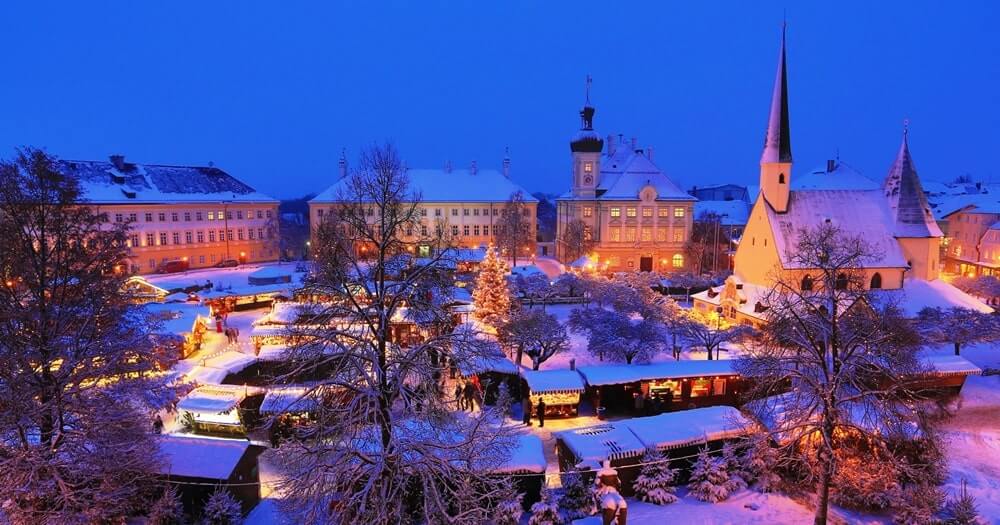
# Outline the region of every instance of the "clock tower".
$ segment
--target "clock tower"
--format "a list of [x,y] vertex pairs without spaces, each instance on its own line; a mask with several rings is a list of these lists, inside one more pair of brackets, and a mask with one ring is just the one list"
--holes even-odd
[[585,104],[580,113],[582,126],[570,144],[572,154],[573,186],[573,195],[577,197],[594,198],[599,184],[600,166],[600,159],[603,148],[603,140],[593,129],[593,119],[596,109],[590,104],[589,95],[591,79],[588,75]]

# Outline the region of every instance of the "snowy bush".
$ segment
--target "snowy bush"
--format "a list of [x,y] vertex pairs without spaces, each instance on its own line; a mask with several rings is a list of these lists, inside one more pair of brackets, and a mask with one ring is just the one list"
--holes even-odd
[[762,492],[770,492],[776,489],[781,483],[781,479],[776,470],[777,465],[780,458],[779,451],[772,447],[766,435],[755,436],[743,455],[742,467],[741,471],[745,481],[754,484],[755,488]]
[[215,490],[209,498],[204,507],[202,512],[201,525],[237,525],[242,524],[243,520],[241,506],[228,491],[220,487]]
[[665,454],[659,454],[653,451],[647,451],[642,460],[644,464],[633,486],[637,498],[642,501],[662,505],[670,504],[678,500],[674,494],[676,471],[669,466],[669,457]]
[[559,501],[559,508],[564,511],[567,517],[571,520],[592,515],[596,512],[596,502],[593,485],[588,483],[583,474],[579,472],[568,472],[562,478],[564,489],[563,493]]
[[559,513],[559,508],[553,501],[553,495],[551,489],[543,489],[540,501],[532,505],[531,510],[531,515],[527,525],[561,525],[563,521]]
[[839,453],[831,498],[834,503],[849,508],[867,510],[885,510],[901,497],[896,470],[891,463],[877,459],[875,454],[870,455],[854,451],[850,453]]
[[978,511],[974,497],[968,493],[966,480],[962,479],[962,483],[961,492],[956,496],[950,499],[945,507],[944,512],[945,523],[949,525],[975,525],[983,522],[978,515]]
[[184,523],[184,513],[183,506],[176,490],[172,486],[166,488],[160,498],[152,504],[148,517],[148,525],[179,525]]
[[899,497],[892,503],[893,513],[893,523],[899,525],[921,525],[935,522],[935,516],[942,506],[944,498],[940,489],[932,485],[910,485],[899,492]]
[[492,518],[494,525],[518,525],[523,512],[522,504],[523,494],[517,492],[511,488],[502,500],[496,506],[493,510]]
[[722,456],[720,462],[727,473],[729,478],[726,487],[730,494],[746,489],[748,484],[744,477],[741,461],[736,453],[735,446],[732,442],[728,442],[723,445]]
[[702,501],[716,503],[729,498],[729,491],[727,487],[729,481],[729,477],[721,462],[710,456],[707,446],[700,450],[692,471],[688,486],[691,495]]

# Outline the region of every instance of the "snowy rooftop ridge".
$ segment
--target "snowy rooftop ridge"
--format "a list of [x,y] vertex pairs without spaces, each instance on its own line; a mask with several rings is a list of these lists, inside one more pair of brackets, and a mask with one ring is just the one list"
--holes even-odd
[[159,474],[219,480],[225,480],[229,478],[239,462],[250,447],[249,441],[206,437],[193,437],[174,435],[157,436],[157,443],[164,460]]
[[921,354],[921,361],[927,365],[931,370],[933,374],[942,376],[967,375],[981,375],[983,370],[964,357],[949,354],[929,353]]
[[84,198],[95,203],[111,203],[118,204],[131,203],[218,202],[229,201],[238,203],[247,202],[278,203],[275,199],[259,192],[221,169],[211,166],[181,166],[125,163],[123,158],[118,162],[102,161],[60,160],[56,164],[65,173],[79,178]]
[[544,454],[544,446],[540,437],[528,433],[515,436],[515,440],[509,457],[499,468],[495,469],[495,473],[532,473],[541,474],[545,472],[547,464]]
[[581,366],[577,369],[589,386],[601,386],[630,383],[665,378],[683,378],[726,375],[736,375],[732,360],[684,360],[682,361],[672,361],[650,364]]
[[581,374],[573,370],[546,370],[542,371],[524,371],[522,375],[533,394],[565,392],[571,393],[584,392],[585,386]]
[[[447,170],[443,169],[408,169],[409,192],[419,194],[422,203],[470,202],[497,203],[506,202],[515,192],[521,192],[525,202],[534,203],[538,201],[528,191],[497,170],[479,169],[475,171],[464,169]],[[337,201],[341,191],[346,191],[350,179],[345,176],[308,202],[313,203],[333,203]]]

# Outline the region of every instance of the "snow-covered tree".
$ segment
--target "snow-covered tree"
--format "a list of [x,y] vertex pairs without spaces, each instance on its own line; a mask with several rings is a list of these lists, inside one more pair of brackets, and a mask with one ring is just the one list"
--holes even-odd
[[[529,307],[533,307],[536,300],[545,301],[554,294],[554,290],[545,274],[535,273],[530,273],[526,275],[517,274],[512,276],[512,287],[523,303],[527,303]],[[543,311],[545,305],[543,301]]]
[[588,334],[588,350],[602,360],[606,359],[630,364],[634,362],[644,363],[666,348],[666,336],[660,323],[652,320],[631,318],[629,314],[615,310],[608,310],[601,308],[583,308],[573,310],[570,315],[570,325],[574,330]]
[[737,453],[733,442],[726,442],[723,446],[720,462],[727,472],[729,479],[726,486],[731,494],[747,488],[748,483],[744,476],[742,463]]
[[513,266],[517,266],[517,261],[520,256],[526,258],[530,256],[530,246],[533,242],[532,233],[532,222],[535,218],[530,216],[530,210],[526,204],[524,196],[520,190],[512,193],[502,209],[500,218],[495,223],[494,228],[499,227],[499,231],[495,233],[496,242],[501,254],[511,258]]
[[533,504],[531,508],[531,515],[527,525],[562,525],[564,522],[560,514],[558,505],[555,502],[555,497],[552,489],[543,488],[540,501]]
[[966,480],[962,479],[961,491],[956,495],[949,499],[944,509],[944,513],[945,523],[949,525],[977,525],[984,522],[980,519],[976,502],[975,497],[968,493]]
[[643,465],[640,472],[633,485],[636,497],[643,501],[660,505],[665,505],[675,502],[677,498],[674,493],[675,487],[676,470],[670,467],[668,455],[658,453],[652,450],[647,450],[642,460]]
[[523,494],[517,491],[512,483],[507,483],[503,488],[498,496],[498,502],[492,511],[492,523],[495,525],[518,525],[523,514]]
[[937,522],[936,516],[940,511],[944,502],[944,495],[937,485],[915,484],[904,487],[898,492],[898,496],[892,504],[893,523],[897,525],[922,525]]
[[501,343],[505,345],[516,349],[516,363],[520,364],[523,354],[528,355],[532,360],[532,370],[538,370],[540,365],[553,356],[568,349],[569,345],[567,330],[556,317],[539,310],[530,309],[520,311],[514,314],[508,322],[500,326],[498,330],[498,336]]
[[563,493],[559,500],[559,507],[570,521],[594,514],[597,510],[593,483],[588,483],[586,477],[580,472],[567,472],[562,476],[563,486]]
[[229,491],[219,486],[210,496],[206,502],[202,510],[201,517],[199,521],[200,525],[239,525],[243,523],[243,516],[240,504],[232,495]]
[[693,310],[688,313],[686,321],[680,324],[679,328],[682,338],[688,345],[698,347],[705,347],[708,361],[717,358],[720,347],[724,344],[740,340],[752,332],[752,328],[742,325],[733,325],[717,317],[713,318],[699,311]]
[[497,397],[495,403],[496,409],[504,416],[508,415],[514,402],[514,398],[506,381],[501,380],[497,392]]
[[711,456],[707,446],[700,449],[691,473],[688,485],[689,493],[699,500],[712,503],[717,503],[728,498],[730,494],[728,487],[729,483],[729,477],[724,466],[721,461]]
[[115,522],[146,507],[157,467],[156,446],[151,433],[152,414],[173,396],[155,376],[156,363],[150,335],[152,321],[123,290],[129,272],[129,222],[113,222],[108,215],[84,203],[78,178],[70,164],[61,162],[39,150],[21,149],[12,160],[0,162],[0,356],[0,512],[15,523]]
[[760,433],[752,436],[745,451],[742,459],[741,474],[747,483],[753,484],[756,489],[762,492],[771,492],[777,489],[781,482],[781,478],[776,471],[780,459],[778,449],[772,446],[767,433]]
[[148,516],[148,521],[149,525],[180,525],[185,522],[184,509],[178,493],[173,486],[168,486],[163,492],[161,496],[154,502],[150,509]]
[[933,308],[925,308],[918,314],[918,324],[921,331],[929,342],[953,345],[955,355],[960,355],[960,351],[963,346],[978,343],[988,343],[1000,341],[1000,316],[993,315],[966,308],[954,307],[949,309]]
[[480,264],[475,287],[472,295],[475,308],[474,316],[480,320],[495,327],[500,325],[508,319],[510,314],[510,293],[506,277],[507,273],[506,263],[498,257],[492,245],[488,245],[484,259]]
[[[331,319],[328,324],[294,325],[288,329],[296,344],[289,348],[289,361],[327,370],[307,396],[317,400],[318,409],[270,454],[281,472],[278,488],[284,495],[282,506],[294,522],[323,523],[407,523],[414,515],[428,523],[481,523],[502,488],[501,478],[483,475],[500,467],[509,455],[511,442],[505,421],[491,411],[457,414],[437,385],[451,363],[458,367],[496,357],[495,343],[470,329],[454,329],[448,304],[454,283],[440,268],[453,252],[441,237],[418,239],[400,233],[420,228],[419,197],[409,189],[406,172],[394,148],[387,146],[365,150],[358,168],[341,182],[332,210],[348,238],[322,253],[336,264],[319,259],[309,284],[311,291],[330,300],[314,305],[314,318]],[[405,308],[406,315],[419,326],[421,337],[402,343],[393,337],[392,322]],[[403,272],[396,272],[395,261],[417,249],[417,243],[435,246],[430,256]]]
[[556,293],[561,296],[566,297],[578,297],[582,295],[585,289],[583,281],[577,274],[570,272],[566,272],[557,277],[553,285]]
[[810,269],[808,273],[777,273],[772,289],[761,300],[767,321],[757,341],[736,364],[736,368],[751,386],[747,408],[761,421],[773,422],[769,429],[782,439],[783,457],[807,460],[817,496],[816,524],[826,524],[832,485],[838,480],[838,470],[851,455],[837,453],[839,448],[861,442],[867,449],[857,454],[865,459],[864,468],[875,471],[903,463],[888,445],[912,422],[913,379],[922,371],[915,355],[921,339],[895,306],[869,297],[865,269],[876,258],[874,250],[863,238],[846,236],[836,226],[827,224],[814,229],[797,231],[797,240],[787,252],[791,266]]
[[567,222],[557,242],[561,243],[565,254],[565,261],[570,262],[574,261],[587,254],[592,250],[596,243],[591,232],[585,222],[581,219],[574,219]]

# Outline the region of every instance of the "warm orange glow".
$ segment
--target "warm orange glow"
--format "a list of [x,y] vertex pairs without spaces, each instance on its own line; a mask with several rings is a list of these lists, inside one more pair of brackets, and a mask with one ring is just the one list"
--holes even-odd
[[181,258],[181,260],[186,261],[188,261],[188,257],[186,256],[185,256]]
[[240,253],[240,257],[245,257],[246,255],[246,253],[241,251]]

